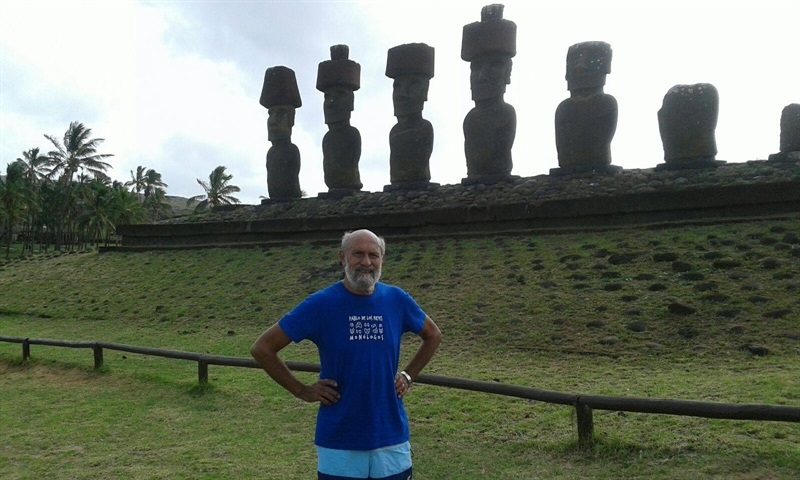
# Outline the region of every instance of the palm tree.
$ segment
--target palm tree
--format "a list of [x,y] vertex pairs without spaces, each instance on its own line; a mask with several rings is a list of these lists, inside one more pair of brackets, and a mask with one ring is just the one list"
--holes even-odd
[[44,135],[57,148],[48,154],[50,160],[48,165],[50,169],[48,176],[52,178],[59,175],[58,182],[61,186],[63,195],[59,221],[56,227],[55,249],[60,251],[61,239],[61,234],[68,220],[68,213],[74,201],[73,194],[73,181],[76,175],[87,173],[95,178],[106,177],[104,171],[112,166],[102,160],[114,155],[97,153],[97,147],[105,140],[99,138],[91,139],[91,129],[87,128],[81,123],[76,121],[70,123],[62,142],[50,135]]
[[162,180],[162,175],[153,169],[148,169],[144,177],[144,195],[145,199],[159,192],[166,193],[165,188],[169,186]]
[[28,215],[22,228],[23,238],[23,243],[22,252],[28,251],[33,249],[34,230],[38,230],[35,224],[36,217],[41,208],[41,203],[40,199],[41,195],[42,184],[45,180],[47,169],[50,159],[45,155],[41,154],[39,148],[32,148],[23,152],[22,158],[17,158],[17,162],[22,165],[24,170],[23,174],[30,195],[28,198]]
[[12,240],[14,227],[24,215],[30,200],[30,191],[25,180],[25,166],[20,162],[15,162],[7,165],[7,173],[5,178],[0,180],[0,218],[2,222],[0,225],[5,242],[6,250],[6,259],[10,254],[10,245]]
[[47,173],[46,167],[49,165],[50,159],[47,155],[40,154],[40,148],[32,148],[23,152],[23,158],[17,158],[17,162],[20,162],[24,168],[24,175],[30,185],[34,185],[43,180]]
[[222,166],[218,166],[211,172],[208,183],[199,179],[196,181],[201,185],[205,191],[205,195],[199,195],[192,197],[187,200],[187,205],[190,206],[199,200],[200,203],[195,207],[195,212],[200,212],[209,208],[213,208],[221,205],[240,204],[239,199],[231,195],[240,191],[240,187],[227,184],[234,176],[225,174],[226,167]]
[[131,170],[131,177],[132,179],[124,184],[127,187],[133,187],[132,190],[138,194],[140,194],[145,190],[146,184],[146,167],[142,166],[137,166],[136,173]]

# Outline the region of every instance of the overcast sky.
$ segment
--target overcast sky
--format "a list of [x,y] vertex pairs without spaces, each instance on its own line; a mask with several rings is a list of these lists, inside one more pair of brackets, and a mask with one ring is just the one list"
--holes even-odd
[[[470,109],[469,64],[460,59],[462,26],[480,20],[480,8],[492,2],[458,1],[138,1],[0,0],[0,165],[3,169],[30,148],[53,149],[43,134],[62,138],[71,120],[84,123],[96,138],[105,138],[99,152],[113,154],[111,178],[126,182],[139,164],[162,173],[169,194],[187,197],[204,193],[195,179],[207,180],[212,169],[223,164],[241,190],[240,201],[255,205],[267,192],[265,157],[271,144],[267,141],[267,111],[258,104],[265,68],[280,65],[295,69],[303,104],[297,112],[292,140],[301,151],[300,187],[312,197],[327,190],[322,173],[322,138],[327,131],[322,112],[323,94],[315,89],[317,65],[329,57],[330,45],[348,44],[351,59],[362,65],[361,89],[357,91],[351,123],[362,135],[361,176],[365,191],[381,191],[389,182],[389,131],[396,121],[392,115],[391,80],[385,76],[386,50],[399,44],[421,42],[435,47],[435,70],[423,116],[434,124],[435,140],[431,162],[432,181],[444,184],[459,183],[466,173],[461,122]],[[720,93],[717,159],[732,162],[763,159],[779,151],[780,115],[786,105],[800,101],[800,1],[704,1],[525,1],[505,1],[505,18],[517,24],[517,52],[505,100],[515,107],[518,119],[512,173],[522,176],[545,174],[558,165],[554,129],[554,110],[569,94],[564,78],[568,46],[585,40],[611,43],[614,58],[604,91],[618,100],[619,120],[612,146],[612,164],[627,168],[650,168],[664,161],[656,114],[668,89],[677,84],[712,83]]]

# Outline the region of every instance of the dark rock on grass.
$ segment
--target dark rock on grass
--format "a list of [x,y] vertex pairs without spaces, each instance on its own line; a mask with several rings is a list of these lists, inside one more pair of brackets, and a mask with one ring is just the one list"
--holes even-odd
[[771,258],[767,258],[763,260],[762,260],[761,264],[762,268],[769,270],[774,270],[780,268],[781,264],[779,260]]
[[558,287],[558,284],[554,282],[550,281],[545,281],[543,282],[542,282],[538,285],[543,289],[547,289],[551,288]]
[[740,287],[742,291],[758,291],[763,289],[763,286],[760,284],[752,282],[749,282],[744,284]]
[[678,260],[678,255],[674,253],[670,252],[664,252],[660,253],[653,254],[653,261],[658,262],[672,262]]
[[588,277],[586,275],[579,273],[575,273],[571,275],[570,276],[569,278],[576,281],[582,281],[587,280]]
[[716,283],[712,282],[706,282],[695,285],[694,288],[695,290],[701,292],[715,290],[719,287]]
[[615,271],[606,271],[601,274],[601,278],[608,279],[620,278],[621,274],[619,272]]
[[586,323],[586,327],[589,328],[602,328],[606,325],[604,321],[597,319],[590,321]]
[[790,249],[789,252],[789,256],[792,257],[796,258],[800,258],[800,248],[796,248],[798,247]]
[[653,280],[657,277],[654,274],[642,273],[635,277],[635,280],[648,281]]
[[794,278],[794,274],[787,272],[778,272],[773,275],[773,279],[776,280],[785,280]]
[[730,296],[723,294],[716,293],[714,294],[708,294],[701,297],[701,300],[709,302],[720,303],[726,302],[730,300]]
[[618,337],[614,336],[607,336],[599,340],[599,344],[608,346],[617,344],[621,341]]
[[632,254],[615,254],[608,257],[608,262],[612,264],[612,265],[616,265],[629,264],[634,262],[637,256],[638,255]]
[[628,323],[626,327],[628,330],[639,333],[647,331],[647,325],[642,321],[633,321],[629,323]]
[[606,291],[617,291],[621,290],[624,286],[622,283],[614,282],[615,283],[610,283],[603,286],[602,289]]
[[647,289],[654,292],[657,291],[662,291],[667,289],[668,287],[667,285],[660,283],[657,283],[650,285]]
[[800,244],[800,236],[794,233],[790,232],[784,235],[782,239],[782,242],[789,244],[795,245]]
[[741,312],[741,310],[737,308],[730,308],[728,309],[724,309],[717,312],[717,315],[721,317],[728,318],[734,318],[738,316]]
[[745,344],[740,347],[741,350],[745,351],[757,356],[765,356],[769,354],[768,348],[755,344]]
[[772,237],[766,237],[761,239],[759,243],[764,246],[770,246],[774,245],[779,242],[776,238]]
[[699,335],[699,331],[696,329],[692,327],[682,327],[678,330],[677,334],[686,339],[689,339],[697,337]]
[[732,334],[733,335],[742,335],[745,331],[745,330],[744,326],[740,325],[733,325],[728,329],[728,333]]
[[624,302],[632,302],[638,300],[639,297],[635,295],[622,295],[624,296],[620,297],[620,300]]
[[729,269],[736,268],[741,266],[741,262],[730,258],[724,258],[716,260],[712,263],[714,268],[721,269]]
[[580,255],[574,254],[569,254],[571,255],[566,255],[561,257],[559,260],[560,263],[564,263],[571,262],[578,260],[582,258]]
[[681,274],[680,278],[685,281],[700,281],[705,279],[705,275],[699,272],[688,272]]
[[687,272],[691,270],[692,270],[692,265],[687,262],[681,261],[674,261],[671,266],[673,271],[676,272]]
[[753,304],[761,304],[768,303],[772,300],[771,299],[763,296],[756,295],[748,298],[748,301]]
[[674,314],[681,315],[690,315],[695,313],[698,310],[694,307],[676,302],[672,302],[674,303],[669,304],[668,308],[669,312]]
[[777,309],[779,310],[774,310],[766,312],[763,315],[764,318],[773,319],[781,319],[787,316],[792,313],[792,309]]
[[714,251],[713,251],[705,253],[702,257],[703,259],[708,260],[715,260],[723,258],[724,256],[722,253]]
[[630,316],[638,317],[642,315],[642,311],[637,309],[632,309],[624,312],[625,315]]

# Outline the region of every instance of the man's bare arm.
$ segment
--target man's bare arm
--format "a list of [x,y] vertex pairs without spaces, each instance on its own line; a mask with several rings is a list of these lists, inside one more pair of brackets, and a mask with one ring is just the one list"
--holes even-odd
[[335,403],[341,397],[335,389],[338,385],[334,380],[326,379],[321,379],[311,385],[307,385],[298,380],[277,354],[292,341],[277,323],[261,335],[251,348],[251,354],[256,361],[272,379],[296,397],[308,402],[320,402],[326,406]]
[[[442,340],[442,334],[439,328],[431,318],[426,316],[424,323],[419,335],[422,341],[417,351],[405,368],[404,371],[410,376],[412,381],[419,375],[422,370],[431,360],[439,346]],[[405,379],[399,374],[395,381],[396,389],[398,396],[402,397],[407,391],[408,386]]]

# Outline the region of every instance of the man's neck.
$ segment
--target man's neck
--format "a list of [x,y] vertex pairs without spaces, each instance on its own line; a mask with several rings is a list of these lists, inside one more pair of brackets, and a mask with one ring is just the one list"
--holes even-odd
[[367,296],[372,294],[375,290],[375,285],[368,290],[362,290],[358,289],[353,285],[345,278],[342,282],[346,289],[352,293],[358,295]]

